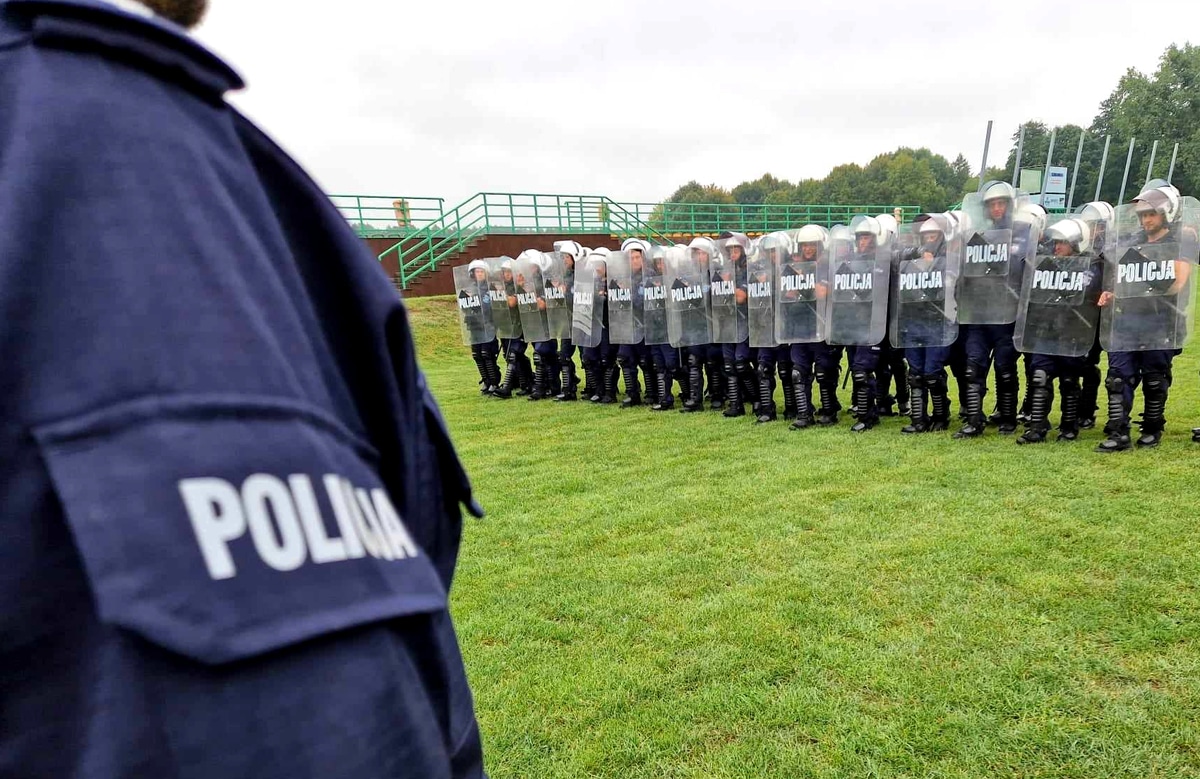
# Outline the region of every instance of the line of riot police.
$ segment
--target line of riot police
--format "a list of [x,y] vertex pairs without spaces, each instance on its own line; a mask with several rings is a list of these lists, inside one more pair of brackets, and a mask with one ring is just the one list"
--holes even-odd
[[[758,423],[776,421],[775,384],[782,385],[783,416],[794,429],[837,424],[841,407],[837,394],[843,356],[848,360],[854,433],[867,431],[898,409],[911,418],[904,434],[949,430],[952,421],[946,369],[957,378],[961,425],[954,438],[977,438],[991,423],[1003,434],[1025,427],[1018,444],[1046,441],[1056,379],[1061,400],[1058,440],[1070,440],[1095,423],[1101,350],[1108,352],[1108,423],[1098,452],[1129,450],[1134,390],[1141,385],[1145,408],[1136,445],[1154,447],[1162,438],[1172,362],[1189,333],[1193,266],[1197,263],[1200,202],[1157,180],[1126,205],[1090,202],[1072,214],[1051,215],[1005,182],[989,182],[954,212],[924,214],[901,226],[891,214],[857,216],[849,224],[769,233],[754,241],[739,232],[696,238],[687,245],[657,246],[632,237],[618,251],[588,250],[573,241],[558,242],[552,252],[525,251],[519,257],[480,259],[454,270],[464,342],[471,346],[484,395],[573,401],[580,391],[573,353],[580,349],[585,399],[602,404],[617,403],[619,379],[624,378],[624,407],[646,404],[655,412],[674,408],[676,384],[682,413],[718,409],[727,417],[745,416],[747,403]],[[989,372],[994,374],[995,414],[983,413]],[[1018,359],[1025,359],[1026,397],[1021,405]],[[497,362],[502,353],[508,366],[502,378]],[[533,343],[533,365],[525,354]]]

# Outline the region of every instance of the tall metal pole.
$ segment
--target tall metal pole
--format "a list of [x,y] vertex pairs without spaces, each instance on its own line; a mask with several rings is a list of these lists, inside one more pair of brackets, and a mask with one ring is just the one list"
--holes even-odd
[[1024,143],[1026,132],[1026,125],[1022,125],[1020,131],[1014,164],[1011,183],[1014,189],[1017,187],[1018,183]]
[[1154,140],[1147,169],[1146,177],[1143,188],[1149,183],[1152,175],[1158,144],[1158,140]]
[[1179,149],[1179,144],[1178,142],[1174,144],[1174,148],[1167,177],[1168,184],[1171,183]]
[[984,182],[984,178],[986,174],[988,154],[990,143],[990,138],[992,131],[993,121],[989,120],[987,124],[983,154],[979,179],[979,187],[981,192]]
[[1084,141],[1087,133],[1081,130],[1080,136],[1077,148],[1077,153],[1075,159],[1067,205],[1067,212],[1071,212],[1073,205],[1074,192],[1075,192]]
[[1111,135],[1106,135],[1104,147],[1096,187],[1095,194],[1093,200],[1100,201],[1101,190],[1106,168],[1107,158],[1109,154],[1111,139]]
[[1040,204],[1044,209],[1046,206],[1046,189],[1048,182],[1048,172],[1051,162],[1056,140],[1056,129],[1052,129],[1043,175],[1041,187]]
[[1123,200],[1129,174],[1136,138],[1131,138],[1121,187],[1117,201],[1114,205],[1120,205]]

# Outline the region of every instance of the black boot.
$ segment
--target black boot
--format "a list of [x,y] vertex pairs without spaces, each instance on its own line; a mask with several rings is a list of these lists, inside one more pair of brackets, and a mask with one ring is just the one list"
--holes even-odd
[[797,413],[797,404],[796,387],[793,377],[794,370],[791,362],[776,364],[781,388],[784,399],[784,406],[783,417],[785,421],[795,420]]
[[814,422],[813,411],[811,401],[811,380],[803,379],[800,371],[794,369],[792,375],[792,383],[796,400],[796,415],[790,427],[794,429],[802,429],[812,426]]
[[896,390],[895,397],[899,415],[905,416],[910,414],[910,393],[911,383],[908,379],[908,373],[906,364],[902,356],[892,365],[892,374],[896,383]]
[[1023,424],[1027,424],[1031,417],[1032,411],[1032,384],[1033,374],[1032,361],[1026,356],[1021,359],[1024,365],[1025,383],[1026,390],[1021,403],[1020,409],[1016,416],[1018,423]]
[[550,378],[550,367],[547,361],[543,359],[542,355],[535,353],[533,360],[534,364],[534,373],[533,388],[528,399],[531,401],[537,401],[549,396]]
[[1078,415],[1081,391],[1079,379],[1073,375],[1060,378],[1061,409],[1058,441],[1073,441],[1077,439],[1079,434],[1079,426]]
[[660,366],[654,376],[654,380],[656,384],[657,388],[658,401],[650,407],[652,411],[662,411],[669,410],[674,407],[674,398],[671,391],[673,380],[671,371],[665,368]]
[[1132,447],[1130,436],[1129,410],[1125,403],[1124,394],[1125,381],[1120,377],[1110,373],[1104,382],[1108,396],[1108,422],[1104,428],[1107,438],[1096,447],[1095,451],[1102,453],[1109,453],[1128,450]]
[[620,374],[620,369],[614,364],[602,364],[600,379],[602,383],[602,394],[597,402],[600,404],[615,404],[618,391],[618,385]]
[[840,407],[837,397],[837,391],[838,371],[831,372],[817,371],[816,376],[821,406],[815,423],[822,426],[829,426],[837,424]]
[[757,369],[759,388],[759,401],[756,411],[756,423],[768,423],[777,419],[777,409],[774,399],[774,371],[772,366],[760,363]]
[[705,366],[707,372],[708,390],[711,410],[719,410],[725,407],[727,401],[728,379],[722,362],[715,360],[708,360]]
[[486,395],[491,394],[494,390],[494,386],[491,382],[487,366],[486,357],[481,353],[472,353],[473,359],[477,367],[480,377],[479,385],[481,394]]
[[577,398],[577,380],[575,364],[573,359],[564,362],[561,367],[561,391],[555,398],[556,401],[563,402],[575,401]]
[[926,411],[926,392],[925,377],[915,373],[908,376],[910,384],[910,401],[909,406],[910,424],[902,428],[901,432],[905,434],[914,434],[927,432],[929,428],[929,421]]
[[519,396],[527,396],[533,393],[534,375],[533,368],[528,356],[524,354],[520,354],[517,361],[518,369],[519,388],[513,393]]
[[653,406],[658,404],[660,400],[659,372],[652,362],[648,360],[639,363],[644,380],[644,399],[647,405]]
[[972,365],[968,367],[966,373],[965,400],[962,412],[965,421],[961,429],[954,434],[954,439],[961,439],[977,437],[983,433],[985,424],[982,408],[984,389],[982,372]]
[[1028,388],[1029,411],[1024,433],[1017,439],[1016,444],[1033,444],[1045,442],[1050,427],[1048,418],[1052,401],[1052,389],[1050,378],[1044,370],[1039,369],[1033,371]]
[[599,403],[602,393],[603,379],[597,363],[590,362],[584,364],[585,388],[583,398],[591,403]]
[[1079,399],[1079,429],[1091,429],[1095,427],[1098,404],[1098,393],[1101,382],[1101,373],[1098,366],[1089,364],[1084,369],[1083,374],[1080,380],[1081,388]]
[[519,367],[518,360],[514,359],[507,362],[503,381],[493,394],[496,398],[507,399],[511,397],[519,379]]
[[945,431],[949,429],[950,421],[950,405],[948,394],[947,378],[944,371],[925,376],[925,386],[929,398],[932,411],[928,421],[928,430],[933,431]]
[[1010,434],[1015,432],[1018,426],[1017,418],[1019,398],[1019,386],[1018,375],[1015,370],[1008,369],[1002,372],[997,370],[996,379],[996,391],[997,413],[996,423],[1001,434]]
[[[674,380],[679,384],[679,398],[681,403],[685,403],[689,400],[690,390],[689,370],[685,365],[681,365],[673,370],[673,374]],[[670,377],[668,377],[668,387],[670,387]]]
[[703,367],[698,358],[689,355],[688,360],[687,374],[688,396],[680,408],[681,413],[692,413],[702,411],[704,407],[704,389],[703,384],[704,378]]
[[638,367],[636,362],[627,359],[619,360],[621,372],[624,378],[626,397],[620,405],[625,408],[641,405],[641,389],[638,377]]
[[863,432],[872,428],[878,423],[878,417],[876,404],[871,384],[873,377],[869,371],[857,371],[852,374],[852,392],[853,404],[858,410],[855,415],[857,421],[851,428],[851,432]]
[[759,383],[755,366],[747,361],[739,361],[735,365],[741,389],[743,403],[750,403],[752,412],[756,413],[760,402]]
[[724,368],[724,373],[726,381],[726,406],[723,415],[728,418],[744,416],[746,412],[741,392],[741,380],[735,365],[727,363]]
[[891,351],[883,349],[876,372],[876,412],[878,417],[891,417],[896,416],[895,406],[895,397],[889,393],[892,379],[892,370],[889,360]]
[[1137,448],[1151,448],[1159,445],[1165,425],[1165,407],[1168,399],[1169,379],[1167,375],[1162,373],[1146,373],[1143,380],[1144,413],[1140,423],[1141,433],[1136,442]]

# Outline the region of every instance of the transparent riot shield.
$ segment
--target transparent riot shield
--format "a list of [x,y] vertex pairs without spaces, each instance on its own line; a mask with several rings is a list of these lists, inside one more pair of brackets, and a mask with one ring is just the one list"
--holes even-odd
[[958,335],[957,312],[954,293],[958,272],[953,242],[953,226],[949,219],[936,215],[922,224],[905,226],[895,252],[895,276],[892,286],[890,341],[893,346],[900,349],[945,347],[955,342]]
[[[1105,301],[1101,315],[1100,340],[1105,350],[1111,352],[1133,352],[1182,349],[1190,329],[1192,317],[1192,290],[1197,269],[1198,235],[1200,231],[1200,202],[1186,196],[1166,214],[1139,216],[1137,204],[1121,205],[1116,210],[1116,236],[1111,254],[1107,251],[1104,283]],[[1150,221],[1162,217],[1161,223]]]
[[746,284],[746,257],[734,254],[745,251],[740,244],[728,239],[719,245],[720,255],[711,262],[709,267],[713,343],[729,344],[740,343],[748,339],[747,303],[738,303],[738,291]]
[[575,347],[586,348],[600,345],[603,333],[603,297],[605,280],[603,262],[590,258],[576,266],[572,312],[572,340]]
[[672,247],[667,250],[665,266],[665,285],[667,289],[667,317],[669,344],[675,347],[685,347],[705,345],[713,342],[710,324],[708,287],[709,267],[702,254],[683,247]]
[[666,247],[655,247],[651,252],[651,259],[643,270],[643,315],[644,343],[648,345],[657,345],[669,343],[667,320],[667,288],[665,282],[665,273]]
[[557,252],[543,254],[543,297],[545,301],[547,323],[550,339],[558,340],[571,338],[572,323],[571,310],[571,283],[562,254]]
[[606,257],[607,275],[609,330],[610,342],[616,344],[641,344],[644,338],[643,323],[643,303],[642,294],[643,262],[640,258],[636,260],[631,252],[613,251]]
[[522,338],[522,331],[513,266],[514,260],[508,257],[486,258],[490,270],[489,279],[489,291],[492,315],[497,337],[503,339]]
[[542,253],[537,251],[528,251],[523,253],[513,262],[513,267],[517,296],[517,307],[520,315],[523,337],[528,343],[539,343],[550,339],[544,295],[545,288],[542,266]]
[[[1047,221],[1047,241],[1026,264],[1014,335],[1014,345],[1020,352],[1067,357],[1082,357],[1090,351],[1094,343],[1100,310],[1097,304],[1102,285],[1103,264],[1095,251],[1090,226],[1072,217],[1050,216]],[[1064,240],[1053,240],[1060,235]]]
[[1015,321],[1024,273],[1024,259],[1036,248],[1037,230],[1030,214],[1021,210],[1025,200],[1022,196],[1005,201],[1005,212],[993,214],[978,193],[964,196],[960,226],[960,255],[958,261],[960,272],[957,288],[958,319],[961,324],[1009,324]]
[[775,321],[777,343],[823,343],[827,337],[827,299],[829,271],[825,239],[797,244],[794,252],[780,267],[777,274],[776,314]]
[[829,314],[829,327],[827,342],[832,345],[878,345],[886,336],[891,263],[890,246],[882,246],[865,253],[854,251],[847,255],[841,246],[833,246],[845,239],[831,239],[831,246],[843,259],[831,262],[832,271],[828,296]]
[[453,268],[457,304],[464,346],[468,346],[490,342],[496,338],[495,326],[491,316],[488,280],[488,272],[482,269],[472,270],[465,265]]
[[786,233],[778,232],[761,237],[755,252],[748,261],[747,284],[747,302],[749,345],[754,348],[769,348],[777,346],[775,319],[775,298],[778,271],[790,261],[790,238]]

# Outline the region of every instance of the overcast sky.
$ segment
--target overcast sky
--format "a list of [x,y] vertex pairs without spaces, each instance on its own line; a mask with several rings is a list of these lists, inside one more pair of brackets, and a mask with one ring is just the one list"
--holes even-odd
[[301,161],[329,193],[442,196],[452,205],[478,191],[602,194],[622,201],[658,201],[690,178],[729,187],[767,172],[792,180],[824,176],[836,163],[863,162],[900,146],[925,146],[950,158],[962,152],[977,171],[987,119],[995,120],[990,161],[1002,161],[1021,120],[1087,125],[1128,66],[1151,72],[1164,48],[1200,28],[1200,2],[1169,0],[1150,2],[816,2],[752,0],[632,0],[472,2],[453,0],[350,0],[304,3],[275,0],[211,0],[211,11],[196,35],[239,70],[250,86],[232,100]]

